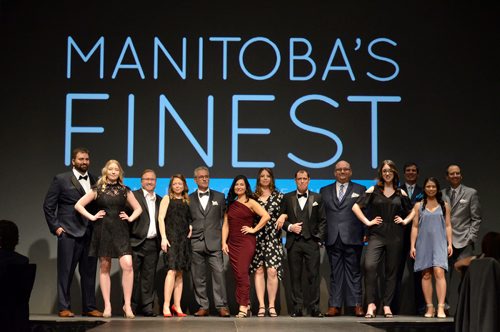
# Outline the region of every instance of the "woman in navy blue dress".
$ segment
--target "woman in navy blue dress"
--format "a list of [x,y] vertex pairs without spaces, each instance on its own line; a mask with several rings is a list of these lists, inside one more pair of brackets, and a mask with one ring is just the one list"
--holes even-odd
[[446,284],[445,273],[448,269],[448,257],[452,255],[452,231],[449,204],[443,201],[439,183],[437,179],[431,177],[424,181],[424,196],[423,201],[416,204],[414,208],[415,214],[411,235],[411,245],[410,256],[415,259],[414,272],[422,271],[422,289],[427,305],[427,311],[424,316],[428,318],[434,317],[435,311],[432,301],[432,294],[433,290],[432,281],[433,274],[436,282],[436,291],[438,302],[438,309],[437,314],[438,318],[445,318],[444,306],[445,308]]

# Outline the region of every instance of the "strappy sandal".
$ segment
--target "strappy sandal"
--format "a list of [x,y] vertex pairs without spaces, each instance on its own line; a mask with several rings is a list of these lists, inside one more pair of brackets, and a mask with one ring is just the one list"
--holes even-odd
[[376,316],[376,314],[375,313],[369,314],[371,313],[366,313],[364,317],[367,318],[375,318]]
[[384,317],[387,318],[394,318],[394,315],[390,312],[386,312],[388,313],[384,313]]
[[234,317],[239,318],[247,318],[247,312],[243,311],[240,310],[238,314]]
[[275,307],[269,307],[268,310],[269,316],[272,317],[278,317],[278,315],[276,311]]
[[265,317],[266,311],[265,307],[259,307],[258,314],[257,312],[257,317]]

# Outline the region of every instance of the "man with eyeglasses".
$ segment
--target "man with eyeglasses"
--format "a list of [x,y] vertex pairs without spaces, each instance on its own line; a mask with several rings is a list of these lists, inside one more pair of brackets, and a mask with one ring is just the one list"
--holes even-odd
[[227,302],[225,275],[224,264],[222,250],[222,226],[224,218],[225,206],[226,208],[224,194],[209,188],[209,169],[203,165],[194,169],[194,180],[198,187],[190,196],[190,210],[192,218],[192,234],[191,238],[192,256],[191,274],[194,287],[195,298],[199,308],[194,314],[195,317],[209,316],[209,300],[207,292],[207,278],[206,274],[207,262],[210,267],[212,278],[213,300],[220,317],[230,317]]
[[346,301],[346,306],[352,307],[355,315],[361,318],[365,314],[362,305],[362,293],[360,265],[365,229],[352,211],[352,207],[359,197],[366,191],[366,187],[351,181],[352,173],[350,164],[345,161],[339,161],[335,166],[334,174],[336,181],[329,185],[321,188],[320,193],[323,199],[326,214],[327,226],[327,232],[326,249],[330,264],[329,308],[325,315],[331,317],[340,315],[345,291]]
[[134,282],[132,300],[132,309],[137,314],[141,314],[146,317],[155,317],[158,315],[153,311],[154,289],[155,276],[160,247],[160,241],[158,229],[158,215],[159,207],[162,197],[155,193],[156,183],[157,179],[156,174],[152,169],[147,169],[142,172],[141,179],[141,189],[137,190],[133,192],[143,211],[139,218],[134,223],[129,223],[130,231],[130,241],[132,248],[132,252],[134,276]]

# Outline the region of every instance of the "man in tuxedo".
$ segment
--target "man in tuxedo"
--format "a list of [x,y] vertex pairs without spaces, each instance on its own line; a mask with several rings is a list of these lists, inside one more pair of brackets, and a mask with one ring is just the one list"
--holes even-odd
[[286,245],[292,289],[292,298],[294,309],[290,316],[295,317],[299,317],[303,315],[303,307],[304,303],[302,285],[302,270],[305,265],[307,282],[310,287],[309,292],[310,296],[309,311],[312,317],[324,317],[319,309],[320,295],[320,248],[323,244],[326,234],[326,219],[325,212],[321,195],[308,190],[310,179],[309,173],[305,170],[298,170],[295,175],[295,179],[297,190],[289,193],[284,196],[281,207],[281,214],[287,214],[287,219],[284,223],[283,227],[287,232]]
[[326,316],[331,317],[340,315],[343,301],[343,293],[346,292],[346,305],[354,308],[355,315],[361,318],[365,314],[362,305],[362,293],[360,263],[363,245],[364,227],[352,211],[352,207],[359,197],[366,191],[366,187],[355,183],[351,181],[352,173],[350,164],[345,161],[339,161],[335,166],[334,174],[336,182],[324,187],[320,191],[325,209],[327,224],[327,233],[326,248],[330,264],[331,272],[329,295],[329,307]]
[[[426,310],[426,304],[423,295],[421,280],[422,277],[421,272],[414,273],[414,260],[409,255],[411,243],[411,223],[405,226],[402,255],[400,264],[398,268],[397,283],[394,297],[391,306],[394,314],[399,314],[401,288],[402,284],[405,267],[408,266],[409,273],[413,273],[414,294],[416,309],[416,313],[423,315]],[[419,173],[419,168],[417,164],[413,162],[409,162],[404,165],[404,176],[405,182],[400,184],[399,188],[405,191],[410,199],[412,206],[423,199],[423,188],[417,184]]]
[[[74,209],[75,204],[85,193],[90,191],[96,180],[94,176],[88,173],[88,168],[90,163],[89,152],[86,148],[75,148],[72,153],[72,170],[55,176],[47,192],[43,206],[46,221],[52,234],[56,235],[58,240],[57,257],[58,308],[60,317],[73,317],[75,313],[71,312],[70,293],[71,284],[77,264],[79,268],[82,296],[82,311],[83,316],[102,317],[102,313],[96,309],[95,288],[97,257],[89,257],[89,246],[94,225]],[[91,211],[93,206],[88,206]]]
[[150,317],[157,317],[153,310],[154,290],[155,275],[158,261],[160,248],[158,226],[158,214],[161,197],[155,193],[156,183],[157,178],[155,173],[152,169],[147,169],[142,172],[141,179],[141,188],[133,192],[143,211],[138,219],[134,223],[129,223],[130,231],[130,241],[132,248],[132,252],[134,276],[134,282],[132,300],[132,307],[135,313],[142,312],[143,316]]
[[218,311],[220,317],[229,317],[230,315],[227,304],[227,299],[223,256],[221,247],[222,241],[222,226],[224,218],[225,206],[225,199],[223,194],[215,190],[209,189],[209,171],[207,167],[201,166],[194,170],[194,180],[198,187],[190,196],[190,210],[192,217],[192,234],[191,238],[192,256],[191,275],[192,277],[196,301],[199,306],[198,310],[193,316],[200,317],[209,315],[209,301],[207,293],[206,274],[207,262],[210,268],[212,276],[212,284],[214,303]]
[[[480,225],[482,220],[481,218],[479,198],[476,190],[462,184],[462,176],[460,166],[452,164],[447,167],[446,178],[450,185],[450,187],[442,190],[443,198],[448,203],[451,208],[451,216],[453,253],[448,262],[448,271],[449,281],[451,281],[454,273],[454,265],[457,260],[467,257],[473,256],[475,242],[477,241]],[[447,293],[449,296],[452,287],[450,282],[448,282]],[[455,288],[453,291],[458,292]]]

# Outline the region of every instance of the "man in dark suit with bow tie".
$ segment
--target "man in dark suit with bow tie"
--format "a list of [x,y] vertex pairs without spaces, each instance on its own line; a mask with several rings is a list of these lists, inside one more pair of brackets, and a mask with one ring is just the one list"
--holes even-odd
[[309,312],[312,317],[324,317],[319,308],[320,294],[320,248],[323,244],[326,234],[326,218],[322,199],[319,194],[308,190],[310,179],[309,173],[305,170],[298,170],[295,175],[295,181],[298,189],[289,193],[284,196],[281,207],[281,214],[286,214],[287,219],[284,223],[283,227],[287,232],[286,245],[289,267],[292,289],[292,298],[294,309],[290,316],[295,317],[299,317],[303,315],[303,309],[304,303],[302,285],[302,270],[305,264],[306,272],[307,284],[310,285],[308,294],[310,294]]
[[210,267],[212,278],[212,285],[214,302],[220,317],[230,317],[227,305],[227,300],[224,265],[221,244],[222,246],[222,226],[224,218],[225,206],[225,199],[223,194],[215,190],[209,189],[209,169],[203,165],[194,170],[194,179],[198,187],[190,196],[190,210],[192,217],[192,234],[191,238],[192,256],[191,274],[193,282],[195,294],[195,298],[199,308],[194,317],[209,316],[209,301],[207,293],[206,274],[207,262]]
[[336,180],[333,184],[323,187],[320,191],[325,209],[327,222],[327,233],[326,248],[329,259],[331,271],[329,294],[329,306],[326,317],[340,316],[344,291],[346,295],[346,305],[354,308],[355,315],[359,317],[364,316],[364,311],[362,307],[362,293],[360,265],[365,228],[352,211],[352,207],[359,197],[366,191],[366,187],[355,183],[351,181],[352,173],[350,164],[345,161],[339,161],[335,166],[335,176]]
[[84,316],[101,317],[103,313],[96,309],[95,290],[95,285],[97,258],[88,255],[93,226],[94,225],[74,209],[75,204],[85,193],[90,191],[96,180],[94,176],[88,173],[88,169],[90,162],[88,149],[83,148],[75,148],[72,153],[72,170],[55,176],[47,192],[43,206],[46,220],[52,234],[56,235],[58,239],[57,259],[58,308],[60,317],[73,317],[75,313],[71,312],[70,293],[71,284],[77,264],[79,268],[82,296],[82,310]]
[[137,190],[133,192],[143,211],[138,219],[134,223],[129,223],[130,231],[130,241],[132,248],[133,265],[134,275],[134,283],[132,299],[132,307],[135,313],[141,312],[146,317],[155,317],[156,315],[153,310],[154,290],[155,277],[160,248],[158,225],[158,214],[161,197],[155,193],[156,183],[157,178],[155,173],[152,169],[147,169],[142,172],[141,179],[141,189]]

